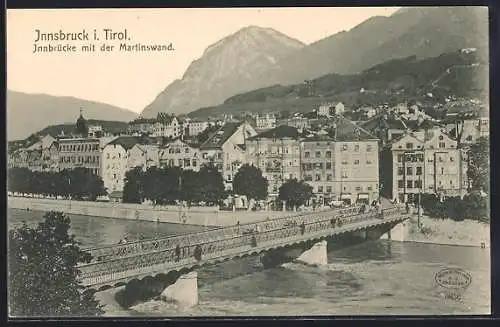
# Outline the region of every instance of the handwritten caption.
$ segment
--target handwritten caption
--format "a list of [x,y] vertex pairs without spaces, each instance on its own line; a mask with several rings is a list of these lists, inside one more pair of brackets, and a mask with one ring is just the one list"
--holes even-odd
[[91,30],[83,29],[79,31],[73,31],[69,32],[61,30],[54,32],[48,32],[37,29],[34,30],[35,34],[32,52],[34,54],[67,53],[79,53],[112,52],[116,51],[123,52],[171,52],[176,51],[172,42],[156,43],[143,43],[133,41],[128,29],[114,30],[110,28],[105,28],[100,30],[95,29]]

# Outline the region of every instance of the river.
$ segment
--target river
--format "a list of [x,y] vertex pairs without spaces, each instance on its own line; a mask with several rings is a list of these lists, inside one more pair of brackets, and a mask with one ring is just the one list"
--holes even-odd
[[[127,310],[108,311],[106,315],[162,316],[224,316],[285,315],[290,316],[303,315],[401,315],[490,314],[490,251],[482,248],[413,243],[405,243],[379,240],[328,251],[328,266],[310,267],[290,263],[278,268],[263,269],[258,257],[250,257],[203,268],[198,271],[199,306],[189,309],[181,309],[175,305],[153,300],[139,304]],[[96,217],[72,216],[72,231],[84,246],[112,244],[125,235],[134,238],[177,234],[183,232],[200,230],[200,227],[139,221],[120,220]],[[446,299],[444,290],[435,283],[435,274],[445,268],[460,268],[472,275],[472,282],[462,295],[460,300]],[[41,220],[42,213],[9,210],[9,228],[19,225],[23,220],[34,222]]]

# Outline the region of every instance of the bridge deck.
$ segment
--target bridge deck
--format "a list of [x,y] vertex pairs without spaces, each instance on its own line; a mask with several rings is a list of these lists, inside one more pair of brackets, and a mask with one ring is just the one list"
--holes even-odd
[[[192,235],[184,236],[184,240],[191,240],[188,246],[184,246],[178,261],[175,251],[174,242],[165,242],[163,249],[139,251],[142,244],[148,244],[155,241],[143,241],[132,245],[133,251],[116,252],[116,248],[127,248],[122,246],[101,248],[91,250],[102,255],[103,249],[117,254],[108,256],[107,260],[90,263],[80,266],[82,272],[81,279],[84,286],[91,287],[99,287],[105,285],[115,285],[120,282],[125,282],[134,278],[139,278],[160,273],[167,273],[174,270],[190,269],[223,261],[238,257],[254,254],[289,245],[354,231],[366,229],[388,224],[394,224],[409,218],[402,206],[398,206],[379,212],[358,213],[354,209],[340,219],[337,211],[323,212],[307,216],[301,216],[304,220],[304,233],[301,226],[293,223],[297,217],[289,217],[277,225],[271,221],[265,221],[259,224],[269,227],[261,232],[248,235],[242,234],[242,229],[246,226],[239,226],[238,230],[231,228],[219,231],[218,237],[207,239],[207,235],[215,231],[196,233]],[[202,248],[203,254],[201,260],[197,260],[193,255],[197,246]],[[163,241],[181,240],[183,236],[163,239]],[[331,218],[336,218],[333,224]]]

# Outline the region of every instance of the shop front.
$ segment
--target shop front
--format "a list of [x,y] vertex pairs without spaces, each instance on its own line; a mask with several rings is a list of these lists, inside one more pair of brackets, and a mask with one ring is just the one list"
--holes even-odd
[[367,193],[359,193],[358,196],[357,201],[355,202],[365,204],[369,204],[369,194]]

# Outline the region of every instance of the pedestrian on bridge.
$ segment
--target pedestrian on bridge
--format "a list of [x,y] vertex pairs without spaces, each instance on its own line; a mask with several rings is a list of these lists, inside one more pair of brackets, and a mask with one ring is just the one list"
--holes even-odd
[[197,245],[195,248],[194,252],[194,256],[196,260],[200,261],[202,258],[202,249],[200,245]]
[[181,250],[179,245],[176,245],[175,252],[176,257],[175,261],[177,262],[180,261]]
[[304,235],[305,231],[305,224],[303,221],[300,226],[301,228],[301,234]]

